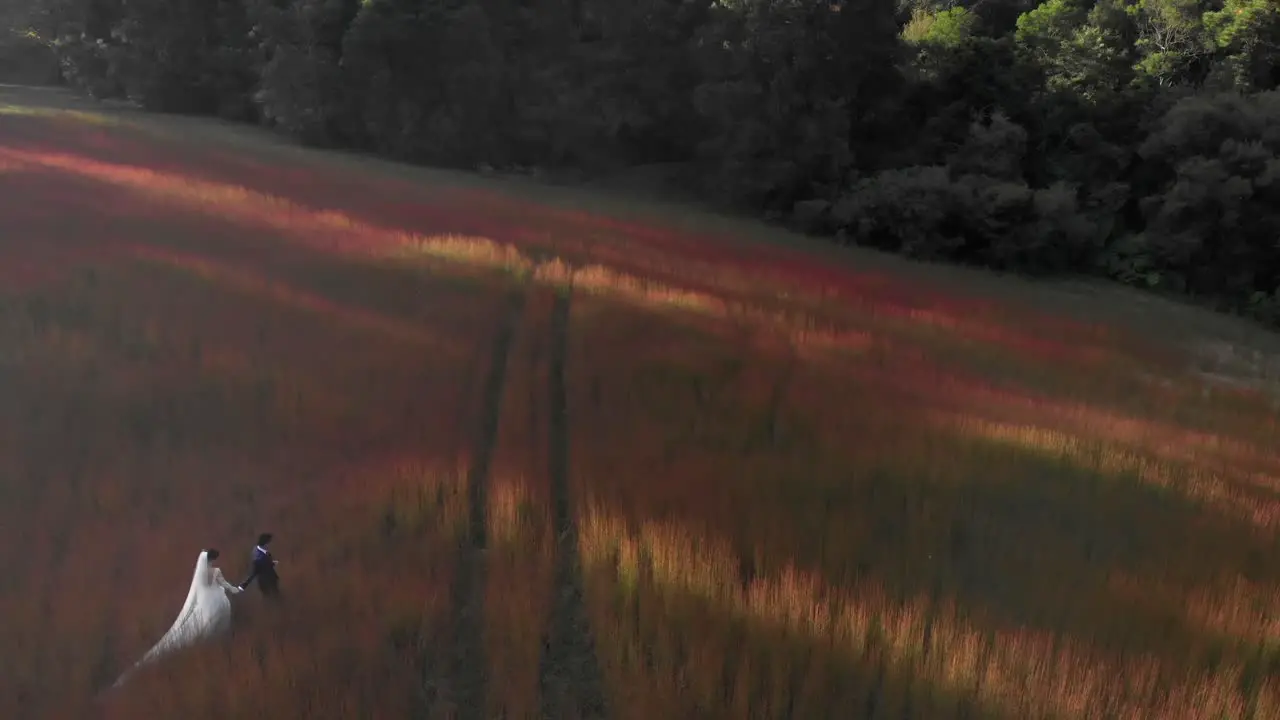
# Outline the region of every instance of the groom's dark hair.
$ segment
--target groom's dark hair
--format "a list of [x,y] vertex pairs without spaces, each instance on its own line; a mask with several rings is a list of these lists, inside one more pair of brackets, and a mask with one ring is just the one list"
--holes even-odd
[[257,544],[261,546],[266,546],[272,541],[273,537],[271,533],[261,533],[258,538]]
[[206,550],[208,560],[211,561],[216,560],[220,556],[220,552],[214,548],[210,548]]

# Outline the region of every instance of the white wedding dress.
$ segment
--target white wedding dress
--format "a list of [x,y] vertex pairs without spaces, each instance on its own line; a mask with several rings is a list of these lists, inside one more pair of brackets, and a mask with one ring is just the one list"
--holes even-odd
[[116,681],[115,687],[122,685],[132,673],[139,668],[175,651],[195,644],[229,629],[231,620],[231,605],[227,593],[237,594],[241,590],[226,581],[220,568],[210,566],[207,552],[200,552],[193,578],[184,606],[172,626],[156,644],[128,671]]

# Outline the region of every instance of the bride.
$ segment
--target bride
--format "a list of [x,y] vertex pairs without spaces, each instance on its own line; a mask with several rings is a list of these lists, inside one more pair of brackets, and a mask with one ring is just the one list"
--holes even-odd
[[226,593],[239,594],[242,590],[226,581],[221,570],[214,563],[219,556],[219,551],[211,548],[201,552],[198,558],[193,578],[184,606],[172,626],[152,648],[128,671],[117,680],[114,687],[121,686],[134,671],[172,652],[189,646],[209,637],[222,633],[229,628],[231,619],[231,603]]

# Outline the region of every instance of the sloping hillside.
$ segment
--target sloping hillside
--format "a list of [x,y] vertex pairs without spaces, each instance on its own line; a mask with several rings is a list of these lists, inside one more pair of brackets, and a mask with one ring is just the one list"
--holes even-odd
[[[0,578],[0,705],[9,717],[838,718],[1271,718],[1280,714],[1277,424],[1265,381],[1275,340],[1234,320],[1089,285],[1047,285],[822,248],[740,221],[532,183],[400,167],[359,157],[300,150],[248,129],[82,104],[61,94],[0,87]],[[273,531],[285,589],[279,607],[252,593],[233,597],[234,634],[148,669],[118,692],[98,692],[164,632],[179,609],[197,551],[215,545],[232,580],[244,573],[253,537]]]

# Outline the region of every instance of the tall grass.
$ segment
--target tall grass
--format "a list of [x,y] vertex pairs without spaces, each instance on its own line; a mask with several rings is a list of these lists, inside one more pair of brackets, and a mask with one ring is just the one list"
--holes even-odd
[[[1265,394],[1248,387],[1210,391],[1173,349],[1136,341],[1115,323],[1039,312],[1005,285],[947,293],[919,275],[821,265],[798,253],[730,252],[727,242],[580,212],[554,210],[478,188],[408,188],[368,169],[358,177],[261,171],[251,158],[133,136],[114,126],[42,125],[0,108],[0,213],[16,230],[0,235],[0,696],[15,717],[454,717],[540,718],[543,666],[561,588],[555,570],[569,544],[554,525],[557,488],[551,474],[552,293],[572,293],[567,362],[570,482],[589,628],[610,707],[616,718],[1267,718],[1280,716],[1279,575],[1274,566],[1280,487],[1275,414]],[[249,539],[265,528],[276,532],[286,595],[278,608],[252,593],[234,598],[235,633],[151,668],[97,706],[90,699],[168,627],[199,548],[218,544],[233,580],[244,568]],[[490,473],[477,473],[493,340],[514,290],[526,298],[508,354]],[[483,708],[458,706],[464,676],[483,678]],[[486,548],[471,548],[478,496]],[[475,638],[460,617],[480,613]],[[32,210],[56,197],[59,214]]]
[[[1267,717],[1276,709],[1275,645],[1268,633],[1280,579],[1265,560],[1276,548],[1271,524],[1280,505],[1263,426],[1240,438],[1226,431],[1239,419],[1208,403],[1198,429],[1179,422],[1176,401],[1157,395],[1064,394],[1053,373],[1081,372],[1069,363],[1046,367],[1044,383],[997,386],[949,369],[928,338],[891,337],[886,352],[822,362],[780,352],[743,361],[733,332],[661,326],[626,306],[602,300],[580,314],[575,355],[575,482],[592,501],[582,507],[584,561],[593,569],[593,618],[600,628],[615,693],[643,687],[628,718],[664,713],[685,717],[835,717],[856,706],[872,717]],[[1093,369],[1094,377],[1129,371],[1118,363]],[[1126,404],[1146,407],[1141,417],[1117,411]]]

